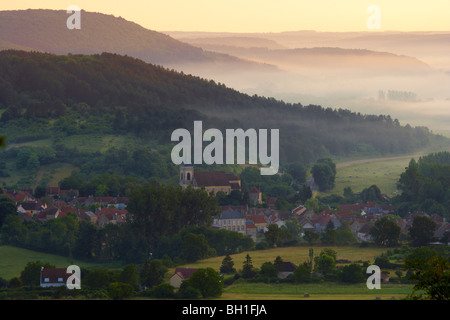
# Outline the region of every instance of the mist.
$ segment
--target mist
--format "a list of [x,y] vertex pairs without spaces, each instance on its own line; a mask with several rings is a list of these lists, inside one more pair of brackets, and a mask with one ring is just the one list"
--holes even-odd
[[174,33],[170,35],[206,50],[227,54],[272,67],[267,69],[225,68],[218,70],[216,66],[195,64],[172,65],[175,69],[210,79],[251,95],[255,94],[295,103],[320,105],[324,107],[348,109],[365,114],[384,114],[400,121],[402,125],[425,126],[435,132],[450,133],[450,48],[450,33],[384,33],[380,34],[360,33],[319,33],[306,31],[275,34],[248,34]]

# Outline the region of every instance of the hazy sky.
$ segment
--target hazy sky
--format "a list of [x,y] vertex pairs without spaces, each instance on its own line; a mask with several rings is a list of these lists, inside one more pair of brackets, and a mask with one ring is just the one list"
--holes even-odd
[[371,14],[365,12],[369,6],[374,5],[380,7],[381,17],[381,30],[410,31],[450,31],[450,0],[317,0],[313,1],[309,0],[129,0],[125,1],[87,0],[62,1],[58,0],[16,0],[14,1],[1,1],[0,10],[33,9],[41,8],[46,9],[66,9],[71,5],[76,5],[84,10],[112,14],[135,22],[149,29],[160,31],[211,31],[234,32],[273,32],[303,30],[332,31],[368,31],[366,23]]

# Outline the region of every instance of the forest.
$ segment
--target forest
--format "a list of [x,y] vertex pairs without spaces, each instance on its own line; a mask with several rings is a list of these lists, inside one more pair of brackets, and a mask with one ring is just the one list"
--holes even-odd
[[[103,173],[106,169],[119,173],[150,177],[167,178],[173,174],[170,163],[171,132],[179,128],[192,129],[194,120],[202,120],[205,126],[223,130],[227,128],[280,129],[280,165],[286,166],[292,163],[307,165],[325,156],[359,154],[399,154],[413,152],[428,147],[449,145],[449,139],[434,134],[424,127],[413,127],[405,125],[387,115],[366,115],[339,108],[332,109],[314,105],[291,104],[268,97],[250,96],[229,88],[223,84],[173,71],[132,58],[115,54],[61,56],[41,53],[7,50],[0,52],[0,93],[1,135],[6,135],[6,145],[48,139],[52,141],[47,154],[52,155],[44,161],[66,161],[77,166],[83,163],[85,173]],[[135,147],[124,150],[114,150],[101,154],[80,152],[77,147],[64,145],[66,138],[77,136],[88,136],[94,133],[132,136],[137,142]],[[156,166],[147,172],[140,162],[152,163]],[[126,161],[116,161],[123,155]]]
[[450,219],[450,152],[446,151],[433,153],[420,157],[418,161],[412,159],[407,167],[400,177],[398,184],[399,189],[403,192],[393,200],[399,203],[399,214],[403,215],[409,212],[416,211],[423,211],[429,214],[435,214]]

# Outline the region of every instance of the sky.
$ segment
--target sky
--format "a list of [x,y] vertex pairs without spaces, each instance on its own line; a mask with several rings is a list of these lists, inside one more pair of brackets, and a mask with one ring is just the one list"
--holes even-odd
[[[68,1],[54,0],[17,0],[0,3],[0,10],[39,9],[52,9],[65,10],[71,5],[75,5],[84,10],[119,16],[127,20],[132,21],[146,28],[158,31],[203,31],[226,32],[274,32],[308,30],[341,32],[352,31],[450,31],[450,0],[317,0],[313,1],[309,0],[129,0],[125,1],[87,0],[72,0]],[[378,6],[380,15],[380,29],[368,29],[367,22],[374,13],[366,10],[373,5]]]

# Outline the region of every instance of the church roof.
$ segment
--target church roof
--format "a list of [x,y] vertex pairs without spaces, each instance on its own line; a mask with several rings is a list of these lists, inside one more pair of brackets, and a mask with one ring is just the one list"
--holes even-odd
[[230,181],[237,180],[241,180],[236,175],[218,171],[210,172],[195,171],[194,176],[196,183],[199,187],[206,186],[204,187],[211,186],[229,186],[231,185]]

